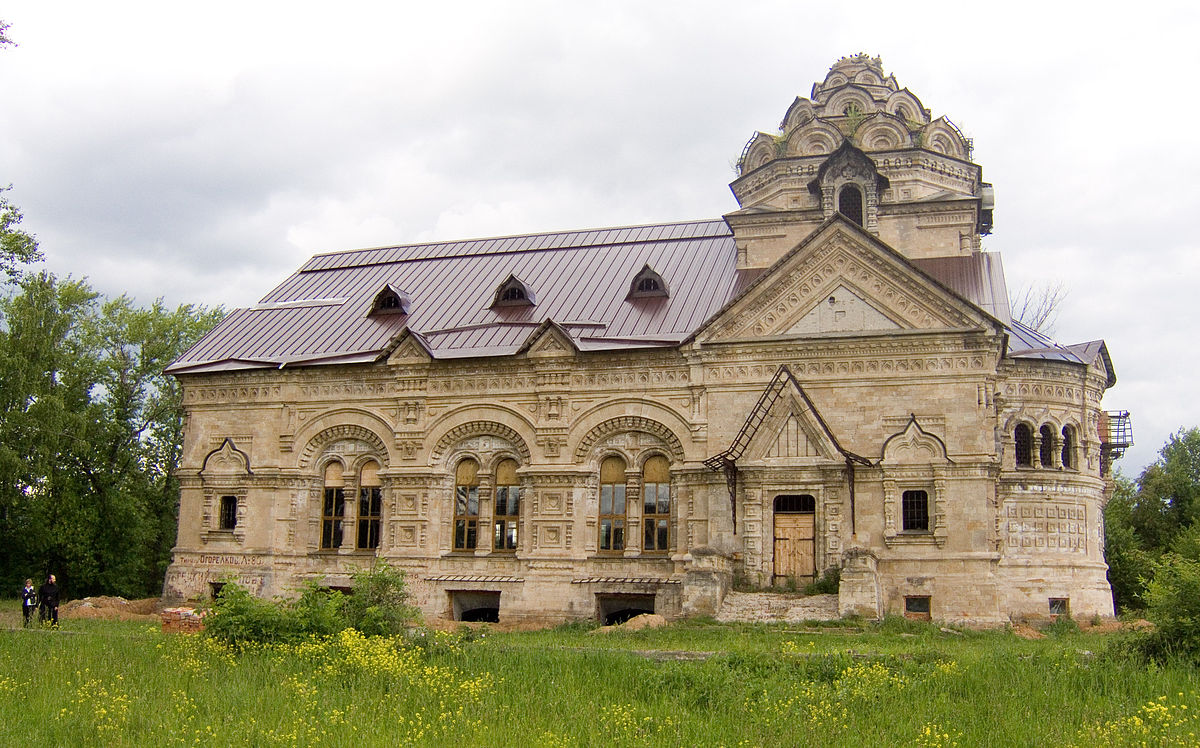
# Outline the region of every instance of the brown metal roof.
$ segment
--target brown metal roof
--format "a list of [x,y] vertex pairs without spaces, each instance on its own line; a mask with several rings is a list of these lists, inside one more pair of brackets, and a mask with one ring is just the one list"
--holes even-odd
[[[383,355],[407,329],[415,334],[435,359],[513,355],[522,349],[548,323],[552,323],[582,351],[605,351],[677,346],[770,269],[736,270],[736,245],[725,221],[712,220],[397,246],[316,255],[253,307],[236,310],[167,369],[175,373],[226,371],[290,366],[371,362]],[[959,257],[913,260],[914,266],[1009,326],[1009,355],[1085,363],[1095,359],[1095,344],[1067,348],[1011,320],[999,255],[977,253]],[[627,298],[633,278],[647,265],[662,277],[671,293],[668,297]],[[532,305],[494,306],[497,288],[511,276],[519,278],[537,301]],[[376,297],[386,288],[407,298],[408,312],[371,313]]]
[[913,259],[912,264],[1005,324],[1012,320],[1003,268],[1000,255],[996,253],[981,252],[960,256]]
[[[540,324],[552,319],[582,351],[676,346],[748,282],[735,268],[736,253],[732,236],[723,219],[389,247],[316,255],[254,307],[236,310],[168,369],[177,373],[376,360],[406,328],[419,334],[435,358],[509,355],[518,351]],[[633,278],[646,264],[662,276],[671,291],[669,297],[626,299]],[[494,306],[496,288],[510,276],[520,278],[537,300],[533,306]],[[409,313],[370,314],[374,299],[385,286],[404,292],[410,302]]]

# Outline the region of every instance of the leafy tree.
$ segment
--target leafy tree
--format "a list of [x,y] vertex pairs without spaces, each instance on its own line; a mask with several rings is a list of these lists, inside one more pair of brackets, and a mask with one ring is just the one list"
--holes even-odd
[[1153,575],[1157,554],[1147,551],[1132,523],[1131,513],[1136,497],[1136,488],[1133,482],[1123,475],[1117,474],[1114,493],[1104,510],[1105,544],[1105,556],[1109,567],[1108,576],[1112,588],[1115,606],[1121,610],[1141,609],[1145,607],[1145,595],[1147,582]]
[[168,311],[161,302],[139,309],[126,296],[103,302],[83,281],[61,280],[46,272],[24,276],[15,295],[0,302],[0,510],[0,569],[9,576],[40,575],[53,571],[73,593],[107,592],[129,596],[153,593],[159,588],[174,539],[178,487],[172,475],[181,444],[182,412],[178,383],[163,373],[164,367],[218,320],[222,311],[184,306]]
[[[21,265],[41,259],[36,237],[18,228],[23,216],[18,208],[9,201],[4,193],[11,189],[11,187],[0,187],[0,270],[12,281],[18,276]],[[2,23],[0,23],[0,35],[2,35]]]
[[1160,452],[1160,458],[1144,470],[1140,478],[1137,500],[1132,509],[1132,522],[1148,546],[1164,549],[1170,546],[1177,534],[1200,519],[1200,427],[1187,430],[1181,429],[1170,437]]

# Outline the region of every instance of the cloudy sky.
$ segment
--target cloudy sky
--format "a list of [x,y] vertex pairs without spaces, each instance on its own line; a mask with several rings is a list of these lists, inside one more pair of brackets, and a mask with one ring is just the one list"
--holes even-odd
[[1068,292],[1054,333],[1063,343],[1105,338],[1120,380],[1104,406],[1132,411],[1137,445],[1118,465],[1133,475],[1150,462],[1171,431],[1200,424],[1196,297],[1200,292],[1200,148],[1196,139],[1199,12],[1195,3],[1034,3],[586,2],[165,2],[10,0],[0,12],[20,46],[0,53],[0,180],[41,242],[49,270],[84,277],[106,294],[230,306],[251,305],[313,253],[365,246],[715,217],[737,208],[727,186],[742,146],[756,130],[773,131],[796,94],[805,97],[838,57],[862,51],[874,55],[937,116],[946,114],[975,142],[975,155],[997,194],[995,231],[984,247],[1002,253],[1012,291],[1036,282],[1062,283]]

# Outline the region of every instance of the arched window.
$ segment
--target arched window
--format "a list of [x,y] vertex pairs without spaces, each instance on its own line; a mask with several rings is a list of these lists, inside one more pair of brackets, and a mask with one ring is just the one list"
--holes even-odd
[[382,485],[378,474],[380,465],[373,461],[369,461],[360,468],[357,543],[358,549],[376,549],[379,543],[382,507]]
[[655,456],[648,459],[643,467],[643,550],[649,552],[666,552],[669,548],[670,490],[669,462],[665,457]]
[[1015,456],[1015,464],[1018,466],[1032,466],[1032,433],[1030,428],[1025,424],[1018,424],[1014,430]]
[[665,280],[647,264],[642,269],[633,279],[627,299],[665,297],[669,294]]
[[518,466],[515,460],[507,459],[502,461],[496,466],[494,514],[494,551],[515,551],[518,546],[518,530],[520,503],[520,490],[516,473]]
[[454,525],[453,550],[475,550],[477,542],[479,511],[479,502],[478,463],[471,459],[465,459],[457,464],[455,484]]
[[1062,443],[1061,460],[1063,468],[1074,469],[1078,468],[1075,454],[1076,448],[1075,430],[1072,426],[1068,425],[1063,427],[1062,432]]
[[863,224],[863,194],[857,185],[845,185],[840,189],[838,200],[838,211],[848,219],[861,227]]
[[908,490],[903,492],[901,500],[902,526],[904,531],[929,531],[929,508],[928,493],[924,490]]
[[599,550],[606,552],[623,551],[625,540],[626,490],[625,477],[626,463],[622,458],[613,456],[607,458],[601,463],[600,480],[599,513],[598,517],[599,531]]
[[340,548],[343,537],[343,521],[345,514],[345,500],[343,467],[340,462],[332,461],[325,467],[320,549],[329,550]]
[[225,531],[231,531],[235,529],[237,524],[237,497],[233,495],[226,495],[220,497],[219,518],[219,529]]
[[1039,459],[1041,467],[1046,468],[1054,467],[1053,463],[1055,448],[1055,433],[1053,428],[1048,425],[1043,425],[1039,431]]

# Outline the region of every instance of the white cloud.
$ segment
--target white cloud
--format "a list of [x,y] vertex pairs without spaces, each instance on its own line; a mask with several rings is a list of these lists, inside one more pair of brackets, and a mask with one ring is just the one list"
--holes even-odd
[[213,2],[203,4],[18,0],[2,11],[21,47],[0,53],[0,89],[5,90],[5,116],[0,119],[0,183],[10,183],[55,272],[89,276],[101,291],[178,302],[252,304],[312,253],[359,246],[718,216],[733,209],[729,166],[754,130],[773,130],[795,95],[805,95],[837,57],[861,51],[874,54],[937,115],[947,115],[976,140],[976,157],[997,189],[996,230],[986,246],[1003,253],[1011,288],[1045,277],[1063,280],[1070,292],[1058,328],[1065,342],[1104,337],[1113,353],[1120,382],[1105,403],[1133,411],[1138,444],[1124,464],[1140,468],[1175,427],[1200,424],[1200,400],[1190,390],[1200,355],[1192,349],[1193,289],[1200,277],[1192,220],[1200,201],[1198,148],[1185,130],[1200,105],[1184,92],[1198,61],[1191,37],[1199,11],[1182,3],[1152,3],[1118,14],[1078,3],[984,5],[875,3],[821,7],[795,2],[519,3]]

